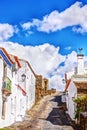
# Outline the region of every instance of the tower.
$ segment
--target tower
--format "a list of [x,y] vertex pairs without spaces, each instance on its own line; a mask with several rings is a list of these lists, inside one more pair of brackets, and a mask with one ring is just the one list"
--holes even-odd
[[84,55],[82,54],[82,50],[84,49],[80,48],[79,49],[79,53],[77,55],[77,64],[78,62],[77,71],[78,76],[79,75],[83,75],[84,73]]

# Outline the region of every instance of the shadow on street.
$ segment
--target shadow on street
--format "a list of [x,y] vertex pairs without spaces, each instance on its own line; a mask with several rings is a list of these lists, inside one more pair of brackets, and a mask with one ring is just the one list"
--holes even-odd
[[75,124],[71,119],[67,113],[66,115],[64,108],[61,106],[65,105],[61,102],[61,96],[55,96],[54,99],[50,100],[53,102],[57,102],[57,103],[58,108],[56,107],[53,108],[46,120],[51,122],[52,124],[57,125],[66,125],[71,126],[75,129],[73,130],[78,130],[78,127],[77,129]]

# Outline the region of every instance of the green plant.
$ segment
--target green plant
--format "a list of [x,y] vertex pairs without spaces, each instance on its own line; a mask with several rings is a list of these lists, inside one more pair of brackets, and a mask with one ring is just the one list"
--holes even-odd
[[82,96],[75,99],[74,100],[75,103],[81,103],[86,101],[87,100],[87,96],[86,95],[82,95]]
[[76,111],[75,118],[76,119],[78,119],[81,112],[82,112],[82,108],[80,107],[78,107]]
[[87,95],[83,95],[79,97],[73,100],[75,101],[73,102],[77,103],[77,109],[75,113],[75,119],[78,119],[81,112],[84,111],[85,107],[86,109],[87,101]]
[[7,128],[0,128],[0,130],[10,130]]

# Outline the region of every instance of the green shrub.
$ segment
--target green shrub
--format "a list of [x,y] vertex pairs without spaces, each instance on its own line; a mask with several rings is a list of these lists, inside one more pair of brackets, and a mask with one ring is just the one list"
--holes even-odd
[[9,130],[11,129],[5,128],[0,128],[0,130]]

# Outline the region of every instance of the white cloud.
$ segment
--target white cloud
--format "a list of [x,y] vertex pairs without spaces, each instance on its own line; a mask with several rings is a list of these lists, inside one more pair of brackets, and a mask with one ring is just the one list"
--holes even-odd
[[64,49],[66,50],[71,50],[71,48],[73,47],[69,46]]
[[7,24],[1,24],[0,22],[0,41],[2,41],[6,40],[11,37],[12,37],[14,32],[15,32],[15,30],[13,26],[6,23]]
[[22,26],[24,30],[30,29],[31,26],[33,26],[31,22],[28,22],[20,25]]
[[[62,55],[58,53],[59,49],[59,47],[57,47],[57,48],[52,45],[51,45],[47,43],[45,43],[45,44],[33,47],[34,46],[25,46],[25,47],[22,45],[20,45],[16,43],[14,44],[10,42],[9,41],[7,45],[7,41],[6,44],[3,44],[8,50],[9,51],[13,54],[15,54],[17,55],[21,58],[23,58],[29,61],[30,61],[30,62],[33,66],[34,69],[36,73],[43,74],[45,76],[49,76],[56,68],[57,70],[57,68],[61,62],[64,62],[65,58],[65,56],[62,56]],[[19,52],[21,51],[22,53]],[[19,49],[20,47],[20,51]]]
[[64,85],[62,81],[63,77],[60,75],[53,75],[50,79],[49,77],[50,83],[50,88],[53,88],[58,90],[59,91],[63,91],[65,86]]
[[72,70],[75,66],[77,61],[77,53],[74,51],[71,52],[71,53],[67,55],[64,63],[64,66],[59,66],[59,67],[56,72],[56,74],[61,75],[59,74],[65,73]]
[[20,31],[18,27],[17,26],[16,24],[15,26],[13,26],[14,31],[16,34]]
[[[50,89],[51,88],[56,88],[58,90],[62,90],[64,89],[64,85],[62,81],[64,75],[66,71],[71,70],[73,68],[74,64],[76,61],[76,52],[73,51],[72,53],[64,56],[59,53],[59,51],[60,47],[56,47],[52,45],[51,45],[48,43],[42,44],[44,45],[34,46],[35,47],[31,46],[24,46],[17,43],[7,42],[3,42],[5,43],[0,43],[0,46],[4,47],[10,54],[16,55],[20,58],[27,60],[31,64],[33,69],[36,74],[40,74],[47,78],[49,78]],[[62,64],[64,61],[64,66],[60,66],[61,62]]]
[[87,32],[87,30],[85,28],[81,27],[74,27],[71,29],[75,32],[83,34]]
[[[81,27],[78,31],[79,32],[87,32],[87,15],[86,11],[87,9],[87,5],[85,5],[83,6],[81,2],[77,2],[75,3],[65,10],[61,12],[60,13],[56,10],[47,15],[43,17],[43,20],[35,19],[32,20],[32,22],[29,22],[25,23],[22,25],[24,29],[30,29],[31,25],[32,27],[35,26],[36,26],[38,31],[41,31],[49,33],[50,31],[52,32],[63,29],[64,28],[71,26],[74,26],[79,25]],[[77,31],[75,28],[74,31],[78,32]]]

